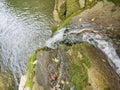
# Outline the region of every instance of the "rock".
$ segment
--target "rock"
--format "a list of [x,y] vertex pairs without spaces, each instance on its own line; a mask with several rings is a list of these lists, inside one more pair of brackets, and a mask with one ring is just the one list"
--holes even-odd
[[36,77],[34,77],[34,81],[33,79],[34,82],[34,86],[33,84],[32,90],[44,90],[44,88],[37,83]]
[[62,21],[64,18],[64,14],[66,10],[65,1],[67,0],[56,0],[55,3],[54,9],[53,13],[54,23],[55,26],[59,26],[62,22]]
[[[29,64],[30,71],[27,76],[29,76],[28,81],[32,82],[32,86],[30,82],[28,87],[27,88],[35,90],[76,90],[74,89],[81,90],[119,90],[120,88],[120,78],[113,69],[110,65],[107,60],[107,58],[99,49],[85,43],[80,43],[82,44],[71,44],[71,46],[63,45],[63,44],[58,46],[58,48],[54,49],[46,48],[41,50],[37,52],[33,55],[32,64]],[[73,24],[74,26],[80,24],[84,22],[89,22],[95,25],[99,25],[100,30],[105,30],[102,28],[106,27],[104,28],[108,30],[113,30],[114,27],[117,30],[119,30],[119,20],[119,16],[117,13],[119,12],[119,8],[117,7],[112,3],[108,2],[105,0],[99,2],[94,6],[84,11],[78,15],[72,18],[70,25]],[[87,0],[87,2],[85,2],[81,0],[56,0],[56,2],[54,10],[54,17],[56,25],[56,26],[60,26],[60,25],[64,19],[64,15],[66,17],[65,18],[70,16],[79,9],[84,7],[87,8],[93,5],[94,2],[94,5],[96,0]],[[34,61],[37,60],[37,63]],[[90,32],[92,31],[87,30]]]
[[[110,32],[111,30],[112,34],[114,31],[114,33],[118,31],[119,33],[120,27],[119,28],[120,23],[119,25],[120,21],[120,13],[119,15],[120,11],[120,7],[119,6],[115,6],[115,4],[111,2],[106,1],[108,0],[105,0],[101,1],[96,4],[92,7],[88,9],[85,10],[79,14],[73,17],[70,23],[73,24],[79,24],[82,23],[78,20],[81,18],[83,23],[84,22],[87,22],[96,23],[96,24],[107,28],[106,29],[106,31],[108,27]],[[114,30],[111,29],[115,28],[114,29]],[[114,11],[112,10],[115,9]]]
[[[36,80],[39,86],[41,86],[45,89],[43,90],[51,90],[56,88],[58,90],[62,90],[63,87],[64,89],[64,90],[68,89],[73,90],[72,88],[74,87],[75,88],[78,90],[98,90],[96,89],[102,90],[107,89],[114,90],[112,89],[118,90],[120,89],[119,84],[120,86],[120,81],[119,83],[120,78],[111,67],[106,59],[106,57],[100,50],[89,45],[84,43],[82,44],[78,44],[70,46],[62,45],[61,45],[56,49],[41,50],[41,51],[37,53],[36,58],[38,61],[35,68],[36,68],[35,70]],[[54,60],[56,59],[60,61],[59,62],[55,62]],[[103,58],[104,60],[106,62],[103,62]],[[42,53],[42,57],[41,55]]]
[[79,0],[80,7],[83,8],[85,7],[85,0]]
[[72,15],[72,14],[80,9],[79,0],[67,0],[66,5],[66,17],[68,17]]
[[14,86],[15,83],[13,79],[13,76],[9,73],[2,73],[1,71],[0,76],[0,90],[15,90],[16,87],[14,87],[15,85]]

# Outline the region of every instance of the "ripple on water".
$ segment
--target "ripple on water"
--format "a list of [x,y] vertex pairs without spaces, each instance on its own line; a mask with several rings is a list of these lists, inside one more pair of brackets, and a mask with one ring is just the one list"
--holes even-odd
[[[26,72],[27,67],[27,63],[31,53],[39,47],[45,46],[44,45],[46,40],[50,37],[51,33],[50,27],[52,23],[52,13],[53,7],[51,6],[55,5],[52,3],[53,0],[52,1],[47,3],[49,8],[48,8],[49,10],[48,11],[46,7],[44,11],[43,9],[45,6],[41,5],[44,3],[48,1],[46,0],[45,2],[44,0],[28,1],[24,2],[24,0],[19,1],[13,0],[6,0],[6,2],[3,0],[4,1],[0,1],[0,66],[1,72],[5,72],[12,71],[13,74],[17,85],[18,85],[18,79],[22,74]],[[31,3],[34,2],[33,4]],[[34,11],[33,9],[34,7]]]

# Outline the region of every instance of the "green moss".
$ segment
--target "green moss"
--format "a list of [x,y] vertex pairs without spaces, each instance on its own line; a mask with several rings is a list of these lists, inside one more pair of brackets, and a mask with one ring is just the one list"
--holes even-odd
[[74,83],[72,84],[76,86],[76,90],[83,90],[83,88],[87,85],[88,79],[87,71],[83,65],[82,67],[82,63],[79,67],[79,65],[73,65],[73,69],[71,70],[72,74],[71,72],[72,78],[72,80],[70,80]]
[[116,5],[120,5],[120,0],[107,0],[110,1],[116,4]]
[[[66,20],[54,31],[59,30],[64,27],[68,25],[71,19],[71,17],[67,18]],[[54,33],[54,32],[53,31],[53,33]]]
[[80,9],[79,0],[67,0],[66,5],[67,8],[66,9],[67,13],[66,11],[66,17],[72,16],[70,15],[72,14],[78,10]]
[[52,25],[52,34],[57,30],[58,26]]
[[[85,10],[92,7],[99,1],[102,1],[100,0],[95,0],[91,1],[87,0],[86,3],[86,4],[85,8],[80,9],[80,6],[77,4],[79,4],[78,0],[72,0],[74,1],[68,0],[67,3],[66,12],[67,12],[66,14],[66,18],[65,18],[60,26],[55,28],[51,31],[54,31],[51,33],[53,33],[58,30],[59,30],[64,27],[68,25],[70,22],[72,18],[73,17],[79,14]],[[73,8],[72,6],[73,4]],[[72,4],[71,5],[71,3],[72,3]]]
[[69,68],[69,73],[71,77],[70,78],[70,84],[68,88],[64,90],[70,90],[68,89],[72,86],[75,86],[75,90],[83,90],[83,88],[85,88],[88,83],[88,74],[87,69],[91,67],[91,64],[89,59],[86,55],[84,51],[85,50],[82,50],[85,46],[89,48],[92,48],[92,46],[86,43],[82,43],[78,44],[74,44],[71,46],[67,46],[61,45],[57,48],[64,49],[66,51],[69,59],[67,60],[69,60],[67,64],[68,64]]
[[27,77],[26,84],[25,82],[25,87],[29,87],[30,89],[31,90],[32,90],[33,85],[33,81],[34,73],[35,73],[34,70],[35,64],[33,64],[36,59],[36,55],[38,51],[43,50],[48,48],[44,47],[42,48],[38,48],[30,57],[28,64]]
[[60,6],[60,11],[58,11],[59,15],[59,16],[62,21],[65,20],[66,16],[66,2],[65,2]]
[[[91,65],[89,60],[84,54],[82,51],[82,47],[85,45],[88,45],[86,44],[75,44],[77,45],[72,45],[74,46],[68,48],[71,48],[70,51],[72,55],[69,56],[72,64],[71,66],[73,67],[70,67],[70,74],[72,77],[71,76],[72,80],[71,78],[72,86],[75,85],[76,89],[77,90],[83,90],[83,88],[87,85],[88,81],[87,67],[88,69]],[[79,55],[80,53],[80,57]]]
[[88,8],[94,5],[99,1],[103,1],[101,0],[86,0],[85,4],[85,8]]

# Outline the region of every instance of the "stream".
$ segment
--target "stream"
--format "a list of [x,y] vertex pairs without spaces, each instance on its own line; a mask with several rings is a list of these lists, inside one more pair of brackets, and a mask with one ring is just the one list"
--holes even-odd
[[27,68],[27,64],[30,56],[36,49],[40,47],[47,46],[54,49],[55,48],[61,43],[69,44],[74,43],[86,42],[100,49],[107,57],[110,64],[115,70],[120,77],[120,58],[116,52],[116,49],[111,39],[107,37],[108,36],[100,32],[99,27],[90,23],[85,22],[79,25],[69,25],[56,32],[53,37],[50,38],[51,34],[51,28],[53,21],[52,15],[54,6],[54,0],[4,0],[0,0],[0,73],[4,73],[4,72],[8,73],[11,72],[14,78],[15,83],[15,87],[18,87],[20,77],[26,72]]
[[47,46],[51,48],[55,49],[59,44],[64,43],[68,45],[73,45],[71,44],[77,43],[86,42],[100,49],[106,56],[110,65],[111,65],[119,76],[120,76],[120,58],[117,53],[116,50],[116,49],[112,41],[106,34],[101,32],[102,31],[104,31],[108,29],[106,28],[102,28],[102,29],[98,26],[96,24],[87,22],[83,22],[83,23],[75,25],[73,24],[69,25],[64,28],[63,28],[55,33],[52,38],[51,37],[48,41],[47,39],[46,46]]
[[50,0],[52,1],[50,3],[49,0],[0,0],[0,72],[10,72],[12,73],[15,80],[16,86],[18,86],[20,76],[25,73],[27,69],[27,65],[29,58],[31,54],[35,50],[39,47],[43,47],[45,45],[45,41],[50,37],[51,33],[51,25],[53,21],[52,14],[53,9],[54,5],[54,0]]

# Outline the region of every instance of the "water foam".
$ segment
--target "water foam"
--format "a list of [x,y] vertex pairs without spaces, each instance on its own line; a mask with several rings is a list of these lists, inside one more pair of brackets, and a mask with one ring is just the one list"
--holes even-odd
[[46,43],[46,47],[47,46],[51,48],[56,48],[58,44],[66,40],[67,40],[74,43],[75,41],[75,43],[78,42],[88,42],[88,43],[93,45],[98,48],[108,57],[108,61],[112,67],[116,70],[116,71],[120,76],[120,59],[116,52],[116,50],[112,42],[108,37],[103,35],[99,33],[99,31],[94,29],[94,26],[92,29],[91,25],[87,24],[83,25],[85,26],[80,27],[74,26],[76,28],[70,27],[68,26],[67,28],[63,28],[63,29],[57,31],[53,37],[49,39]]
[[66,29],[67,28],[62,28],[62,29],[57,31],[54,35],[54,36],[47,40],[46,42],[46,46],[54,49],[55,48],[56,48],[58,44],[62,41],[63,41],[64,37],[62,36],[64,36],[64,32]]
[[[44,15],[39,13],[40,12],[36,13],[40,17],[37,17],[33,14],[28,13],[30,12],[23,12],[18,11],[11,7],[8,7],[6,2],[4,1],[6,0],[2,0],[1,2],[0,0],[0,71],[3,72],[10,72],[13,74],[16,84],[17,87],[19,83],[19,77],[20,79],[21,75],[25,73],[27,69],[27,64],[30,56],[34,51],[35,50],[39,47],[43,47],[45,43],[45,41],[49,38],[51,33],[50,28],[51,30],[50,25],[51,25],[48,21],[48,17]],[[34,20],[38,18],[41,18],[38,20]],[[31,18],[31,16],[35,17],[36,18]],[[25,13],[28,16],[24,16]],[[15,10],[15,12],[13,11],[11,10]],[[49,21],[51,21],[50,19]],[[16,88],[15,90],[17,90]]]

